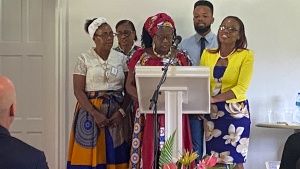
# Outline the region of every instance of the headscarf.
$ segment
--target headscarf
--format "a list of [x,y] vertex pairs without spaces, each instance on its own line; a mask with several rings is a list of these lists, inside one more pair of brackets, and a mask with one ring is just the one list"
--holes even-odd
[[100,26],[104,23],[107,23],[105,18],[101,17],[100,17],[96,19],[88,26],[88,32],[91,38],[93,39],[95,33],[99,26]]
[[155,33],[159,28],[164,27],[168,27],[175,28],[175,26],[174,22],[171,17],[164,13],[158,13],[157,15],[151,16],[145,21],[144,26],[144,27],[147,31],[151,37],[153,37]]

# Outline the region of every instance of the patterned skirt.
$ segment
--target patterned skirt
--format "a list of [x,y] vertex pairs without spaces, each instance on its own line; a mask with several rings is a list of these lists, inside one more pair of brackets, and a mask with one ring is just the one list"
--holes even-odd
[[207,154],[212,155],[218,157],[218,163],[230,164],[235,163],[245,163],[247,155],[249,142],[250,126],[251,123],[250,118],[249,108],[248,101],[246,100],[241,102],[235,103],[231,103],[221,102],[211,105],[211,114],[205,116],[206,119],[204,127],[205,131],[206,149]]
[[[150,114],[145,115],[140,113],[137,103],[134,123],[134,130],[132,138],[132,142],[131,155],[129,165],[129,169],[153,169],[154,153],[154,115]],[[192,141],[190,132],[188,115],[183,115],[182,120],[182,126],[183,134],[177,134],[182,136],[183,145],[181,146],[185,149],[191,151],[192,149]],[[165,116],[160,114],[158,117],[158,129],[157,133],[159,133],[158,139],[159,141],[159,148],[162,148],[166,140],[164,131],[165,127]],[[191,165],[192,166],[195,164]]]
[[138,107],[138,103],[135,103],[134,107],[135,111],[134,125],[133,129],[132,142],[130,154],[129,169],[142,169],[143,167],[141,155],[142,141],[144,132],[145,118],[144,114],[141,114]]
[[[130,145],[129,143],[131,139],[130,134],[125,132],[128,131],[129,121],[125,116],[121,124],[114,127],[110,127],[106,126],[102,128],[98,128],[93,118],[86,110],[82,109],[79,103],[77,103],[74,115],[74,119],[70,136],[68,154],[67,169],[127,169],[128,165],[130,149]],[[118,110],[120,102],[123,100],[123,96],[121,92],[113,92],[109,91],[107,92],[88,92],[86,93],[90,101],[99,112],[104,113],[108,118]]]

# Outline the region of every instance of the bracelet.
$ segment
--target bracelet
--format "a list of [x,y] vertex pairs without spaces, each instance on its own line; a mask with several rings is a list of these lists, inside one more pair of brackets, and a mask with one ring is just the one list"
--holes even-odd
[[121,108],[118,109],[118,110],[122,115],[124,118],[126,115],[125,111]]

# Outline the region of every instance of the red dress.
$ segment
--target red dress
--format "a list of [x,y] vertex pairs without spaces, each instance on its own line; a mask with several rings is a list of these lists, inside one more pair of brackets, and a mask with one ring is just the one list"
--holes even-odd
[[[140,114],[137,104],[136,111],[136,115],[135,119],[132,147],[131,152],[130,165],[129,163],[130,168],[139,169],[153,169],[154,153],[154,135],[153,131],[154,127],[153,123],[154,117],[152,114],[147,114],[145,119],[144,114]],[[133,55],[128,64],[129,71],[134,71],[136,65],[143,66],[164,66],[163,58],[152,57],[143,50],[145,49],[138,49]],[[182,135],[183,143],[182,148],[191,151],[192,149],[192,141],[191,137],[188,116],[183,114],[182,121],[183,132]],[[180,50],[176,57],[176,62],[171,65],[174,66],[191,66],[192,64],[191,60],[189,56],[185,50]],[[165,122],[164,115],[158,115],[158,128],[162,131],[164,131]],[[161,145],[161,141],[164,141],[164,135],[160,140]],[[146,136],[142,133],[147,133]]]

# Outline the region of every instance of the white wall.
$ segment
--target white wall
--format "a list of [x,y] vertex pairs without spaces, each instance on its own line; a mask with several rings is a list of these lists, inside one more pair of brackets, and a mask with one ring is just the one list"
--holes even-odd
[[[280,160],[281,155],[284,143],[287,137],[294,131],[290,130],[258,128],[254,125],[259,122],[267,121],[267,117],[266,110],[271,107],[282,108],[293,108],[296,95],[300,90],[300,81],[298,68],[300,64],[300,59],[298,49],[300,49],[300,23],[299,25],[300,15],[297,11],[300,5],[300,0],[210,0],[214,4],[215,10],[214,15],[215,21],[211,28],[215,33],[223,18],[229,15],[235,15],[241,18],[245,25],[248,42],[248,47],[254,51],[255,55],[254,75],[248,93],[252,123],[248,159],[246,165],[246,169],[264,169],[264,162],[268,160]],[[86,19],[102,16],[106,17],[113,28],[118,21],[122,19],[129,19],[133,21],[136,27],[139,39],[140,38],[142,26],[146,18],[159,12],[166,12],[174,19],[178,34],[185,38],[193,34],[192,11],[195,0],[113,0],[109,1],[91,0],[87,1],[79,0],[69,0],[69,29],[68,63],[68,77],[66,77],[69,82],[70,87],[68,92],[70,101],[69,108],[69,117],[71,122],[75,103],[75,99],[72,88],[72,73],[76,58],[81,52],[85,52],[93,45],[92,41],[84,31],[83,26]]]

